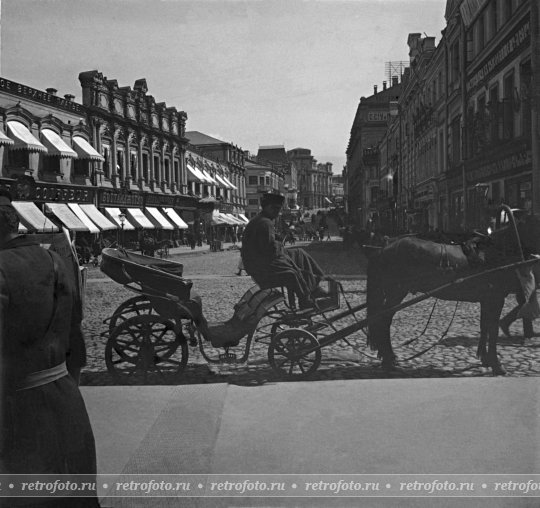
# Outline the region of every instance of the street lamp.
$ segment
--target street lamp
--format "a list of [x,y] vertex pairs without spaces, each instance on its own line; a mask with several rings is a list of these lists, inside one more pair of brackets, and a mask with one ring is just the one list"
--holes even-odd
[[121,237],[121,242],[120,246],[123,250],[124,246],[124,227],[126,219],[126,215],[122,213],[120,213],[118,217],[121,225],[122,230]]

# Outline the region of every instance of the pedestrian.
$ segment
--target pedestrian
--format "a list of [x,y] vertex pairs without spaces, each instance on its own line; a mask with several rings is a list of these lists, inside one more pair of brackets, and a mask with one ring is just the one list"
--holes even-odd
[[[84,340],[81,328],[82,310],[68,267],[57,253],[45,250],[36,241],[25,235],[18,235],[19,220],[8,191],[0,190],[0,474],[38,474],[69,475],[84,474],[95,478],[96,472],[95,442],[85,405],[76,381],[86,358]],[[32,498],[30,506],[55,508],[66,507],[99,507],[96,493],[92,490],[85,498]],[[8,506],[17,506],[29,501],[18,498],[8,502]]]

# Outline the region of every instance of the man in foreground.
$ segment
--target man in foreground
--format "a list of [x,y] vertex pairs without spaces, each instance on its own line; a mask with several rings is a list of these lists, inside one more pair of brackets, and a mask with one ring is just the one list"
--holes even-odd
[[[66,267],[60,256],[44,249],[26,235],[17,235],[19,222],[8,192],[0,188],[0,474],[56,474],[60,480],[67,478],[59,475],[85,474],[96,477],[96,458],[94,438],[85,405],[75,379],[85,362],[85,347],[81,327],[81,315],[76,306],[75,289]],[[10,498],[7,506],[72,507],[99,507],[95,492],[89,491],[88,497],[54,498]]]
[[260,287],[273,287],[282,285],[293,291],[298,296],[300,308],[312,306],[316,298],[326,296],[326,292],[317,286],[324,277],[324,273],[317,263],[303,249],[284,249],[283,244],[275,239],[275,232],[274,221],[278,216],[284,203],[284,197],[277,194],[267,193],[262,196],[261,201],[262,211],[250,221],[246,227],[242,241],[241,255],[245,270],[256,282]]

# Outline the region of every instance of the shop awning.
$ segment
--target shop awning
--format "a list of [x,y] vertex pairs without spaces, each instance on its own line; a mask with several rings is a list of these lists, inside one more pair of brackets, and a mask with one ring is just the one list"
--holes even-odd
[[20,221],[18,228],[18,233],[23,234],[27,233],[28,231],[28,230]]
[[222,215],[221,213],[217,211],[213,211],[211,219],[211,225],[228,225],[229,223]]
[[40,232],[58,232],[59,228],[52,223],[33,202],[21,202],[13,201],[12,204],[19,216],[24,226],[30,230]]
[[92,204],[81,204],[80,207],[83,211],[92,221],[95,224],[102,230],[109,230],[118,229],[118,226],[110,221]]
[[99,233],[100,230],[85,213],[80,207],[80,205],[76,203],[69,203],[68,206],[69,208],[77,217],[88,229],[92,233]]
[[233,215],[231,214],[222,214],[225,215],[231,222],[231,224],[238,225],[243,225],[243,221],[240,220]]
[[209,184],[213,185],[217,185],[217,183],[213,177],[205,170],[203,168],[202,173],[203,175]]
[[76,152],[70,148],[56,132],[50,129],[41,129],[41,135],[43,143],[46,147],[49,155],[55,156],[59,156],[61,158],[76,158],[77,156]]
[[249,223],[249,219],[243,214],[238,214],[238,217],[243,220],[246,224]]
[[60,203],[46,203],[47,208],[61,221],[68,230],[73,231],[89,231],[89,229],[70,209],[66,204]]
[[164,212],[167,216],[178,228],[183,229],[187,229],[188,225],[184,221],[176,212],[173,208],[163,208]]
[[324,198],[325,200],[328,204],[333,204],[331,200],[327,197]]
[[219,186],[226,189],[230,187],[229,186],[217,172],[215,177],[218,182]]
[[146,217],[141,209],[135,208],[129,208],[125,211],[127,211],[128,216],[135,226],[139,228],[148,229],[155,229],[155,227],[150,220]]
[[14,141],[10,138],[1,130],[0,131],[0,145],[13,145],[14,143]]
[[[119,218],[120,214],[122,213],[119,208],[104,208],[105,213],[108,218],[115,224],[116,224],[118,228],[123,228]],[[125,218],[123,229],[127,231],[128,230],[133,230],[136,228]]]
[[207,183],[205,178],[203,174],[195,167],[189,164],[187,164],[188,173],[188,181],[193,181],[201,183]]
[[169,230],[173,230],[174,226],[169,222],[157,208],[151,207],[146,207],[147,216],[154,225],[158,228]]
[[229,187],[231,189],[237,189],[237,187],[231,183],[229,179],[225,176],[224,175],[223,179]]
[[78,156],[79,159],[83,159],[97,161],[105,161],[104,157],[97,152],[90,144],[87,140],[79,136],[73,136],[73,147]]
[[36,138],[31,133],[25,125],[17,121],[8,121],[8,134],[14,142],[14,146],[10,146],[12,150],[24,150],[47,153],[47,148]]

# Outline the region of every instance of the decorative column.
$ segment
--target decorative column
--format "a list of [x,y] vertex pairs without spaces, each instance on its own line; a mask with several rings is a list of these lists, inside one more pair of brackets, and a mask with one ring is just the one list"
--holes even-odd
[[116,126],[113,126],[112,144],[111,151],[111,178],[110,176],[111,181],[115,187],[119,187],[119,183],[120,177],[117,170],[117,145],[116,141],[118,130]]

